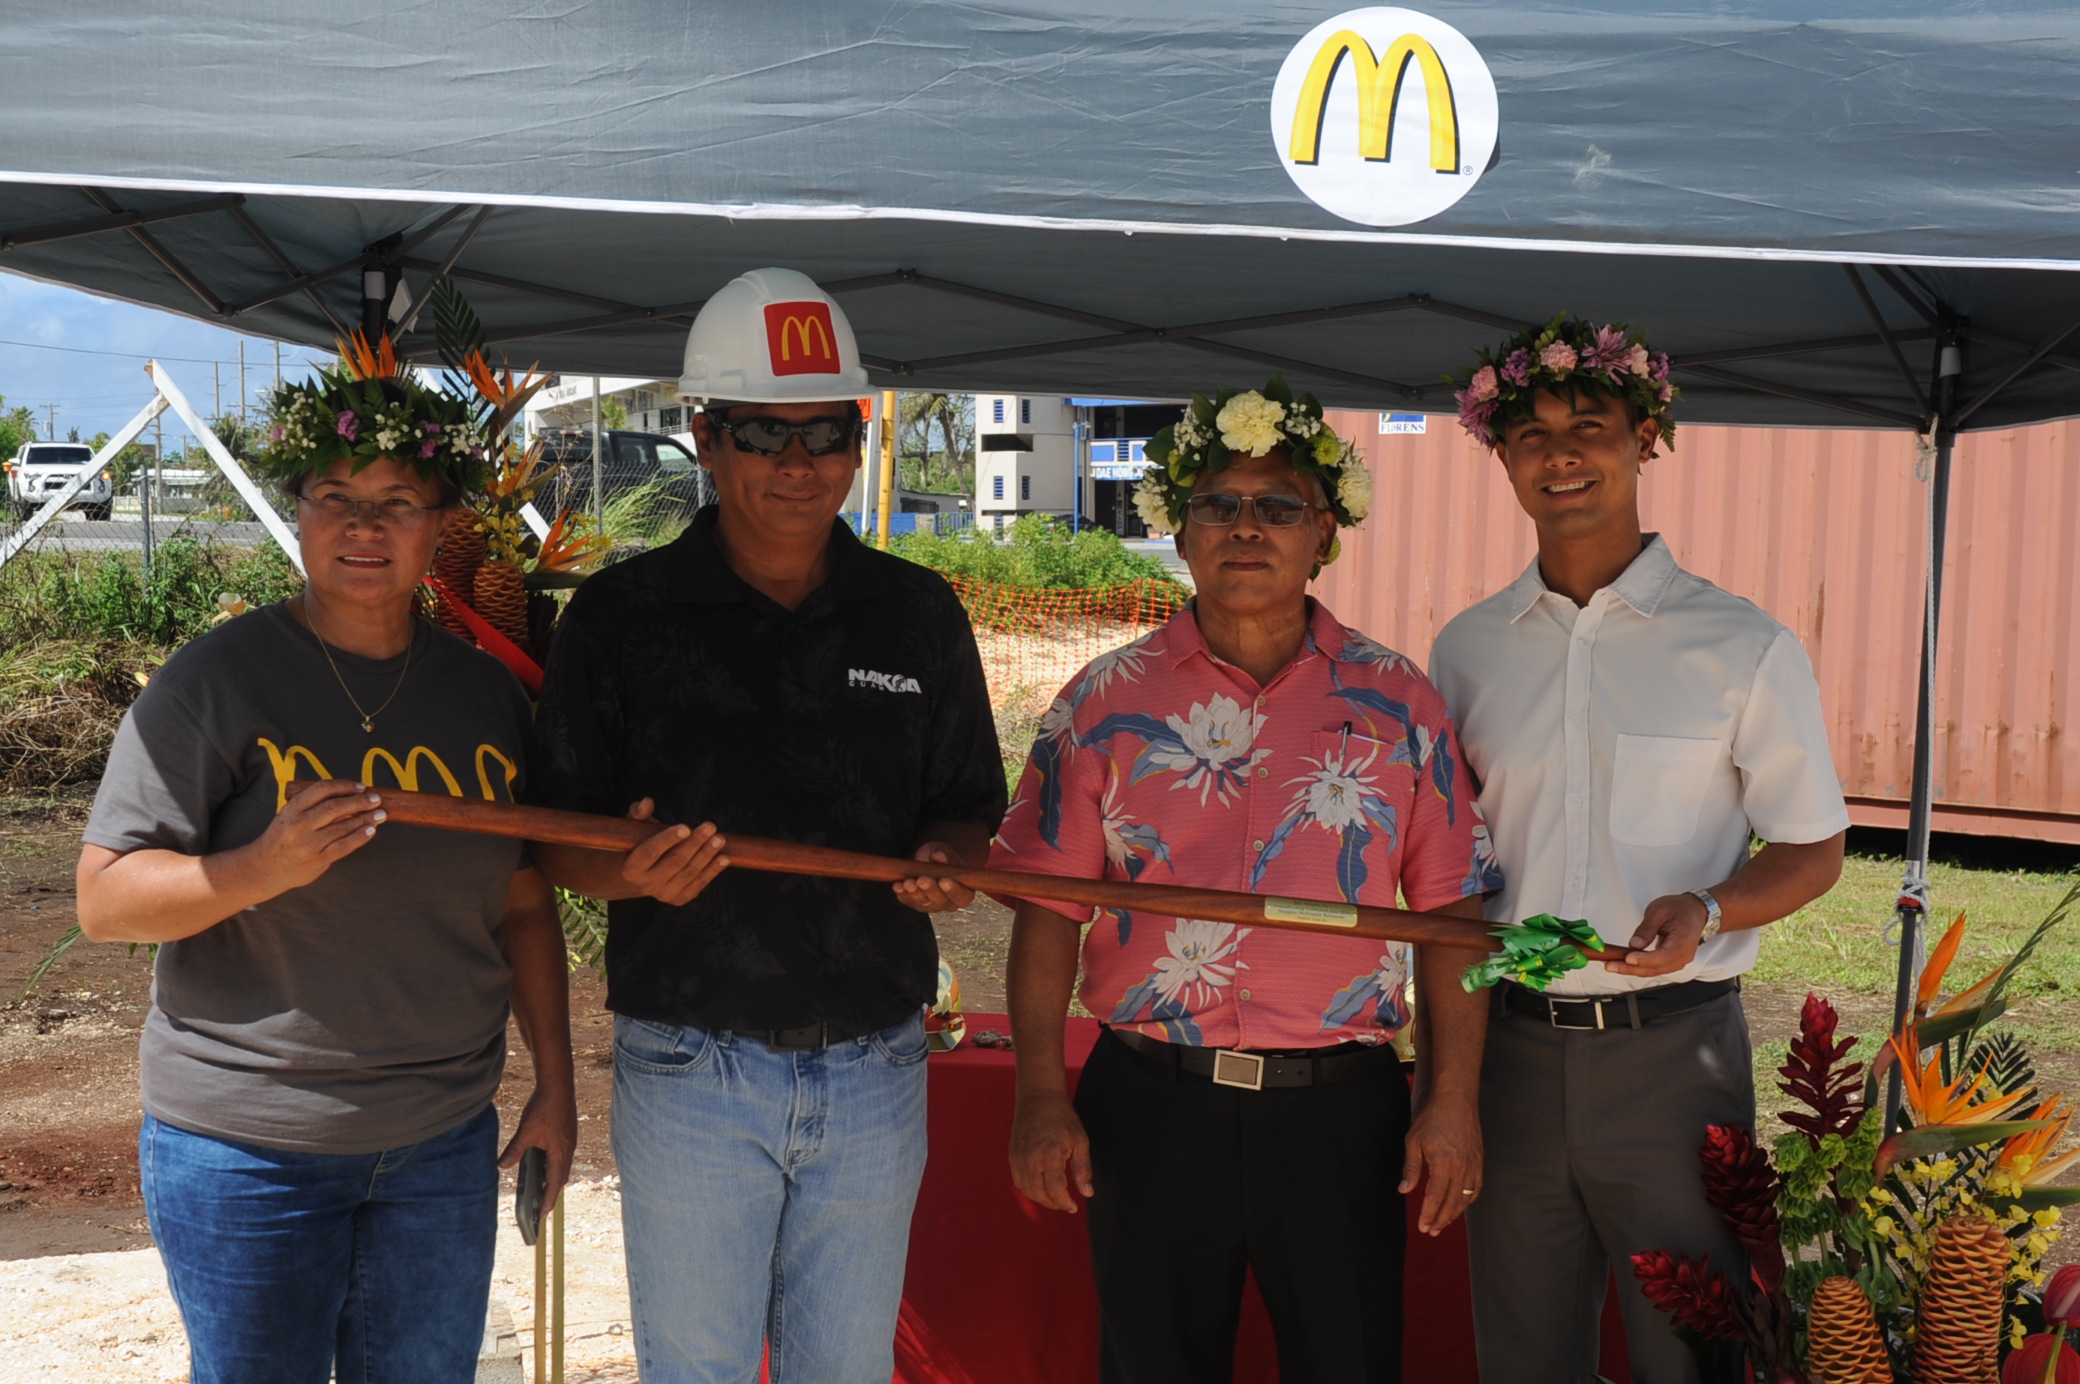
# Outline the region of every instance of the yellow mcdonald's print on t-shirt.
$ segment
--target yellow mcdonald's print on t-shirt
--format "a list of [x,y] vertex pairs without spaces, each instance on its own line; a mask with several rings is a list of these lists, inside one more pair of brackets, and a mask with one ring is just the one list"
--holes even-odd
[[[401,761],[387,748],[371,748],[363,757],[357,780],[373,789],[391,786],[409,792],[429,791],[420,770],[427,766],[449,796],[466,797],[458,779],[436,752],[424,746],[413,746]],[[286,805],[289,784],[298,780],[298,765],[307,767],[318,780],[334,776],[310,750],[298,744],[283,748],[263,736],[256,742],[267,752],[278,789],[277,811]],[[516,764],[493,745],[484,742],[475,750],[474,767],[480,794],[486,801],[512,801],[512,786],[518,775]],[[489,769],[493,760],[504,773],[496,786]],[[390,783],[386,785],[376,770],[386,766]]]

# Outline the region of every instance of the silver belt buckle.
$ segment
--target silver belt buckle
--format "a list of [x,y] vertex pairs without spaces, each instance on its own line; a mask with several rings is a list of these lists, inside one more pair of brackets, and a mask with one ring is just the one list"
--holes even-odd
[[[1568,1000],[1558,999],[1548,996],[1547,1000],[1550,1025],[1557,1029],[1569,1031],[1604,1031],[1605,1025],[1602,1000]],[[1561,1023],[1559,1017],[1559,1006],[1564,1003],[1587,1003],[1592,1005],[1595,1018],[1594,1025],[1582,1025]]]
[[1263,1087],[1265,1059],[1260,1055],[1230,1050],[1216,1050],[1212,1080],[1214,1084],[1259,1092]]

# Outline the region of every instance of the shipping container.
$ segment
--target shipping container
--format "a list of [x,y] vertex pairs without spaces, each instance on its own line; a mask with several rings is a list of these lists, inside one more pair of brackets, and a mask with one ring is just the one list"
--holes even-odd
[[[1911,776],[1930,490],[1915,439],[1905,433],[1682,426],[1675,450],[1648,464],[1641,486],[1644,527],[1663,534],[1683,567],[1759,605],[1798,634],[1816,665],[1838,774],[1858,825],[1904,827]],[[2080,725],[2080,544],[2080,424],[2066,422],[1963,436],[1955,449],[1938,658],[1933,770],[1935,830],[2080,843],[2080,747],[2063,729]],[[1535,537],[1492,455],[1472,444],[1450,418],[1432,416],[1424,433],[1382,432],[1381,415],[1334,411],[1330,423],[1360,444],[1376,476],[1376,503],[1364,530],[1344,533],[1342,558],[1324,571],[1313,589],[1342,620],[1422,661],[1452,615],[1513,581],[1535,554]]]

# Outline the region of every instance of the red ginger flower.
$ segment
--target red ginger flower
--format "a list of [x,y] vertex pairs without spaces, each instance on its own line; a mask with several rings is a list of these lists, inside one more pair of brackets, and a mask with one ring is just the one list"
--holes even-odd
[[1678,1325],[1708,1339],[1743,1340],[1731,1289],[1723,1273],[1712,1268],[1707,1254],[1695,1265],[1686,1256],[1673,1256],[1657,1249],[1632,1256],[1633,1269],[1645,1295],[1661,1310],[1670,1314]]
[[1739,1239],[1765,1289],[1773,1289],[1782,1282],[1785,1268],[1778,1227],[1777,1198],[1781,1184],[1768,1158],[1745,1128],[1709,1125],[1705,1145],[1698,1151],[1706,1198]]
[[1834,1040],[1839,1017],[1831,1005],[1810,992],[1801,1011],[1799,1036],[1790,1044],[1786,1064],[1777,1070],[1785,1079],[1778,1088],[1810,1108],[1814,1113],[1788,1112],[1779,1116],[1785,1123],[1805,1135],[1816,1147],[1829,1133],[1845,1138],[1855,1130],[1864,1112],[1859,1079],[1864,1067],[1860,1062],[1838,1066],[1854,1046],[1854,1039]]
[[2044,1290],[2042,1302],[2044,1319],[2050,1326],[2062,1326],[2069,1329],[2080,1328],[2080,1264],[2068,1264],[2058,1269],[2050,1278]]
[[[2001,1384],[2061,1384],[2080,1384],[2080,1357],[2056,1335],[2040,1334],[2026,1338],[2023,1345],[2009,1354],[2001,1370]],[[2051,1373],[2054,1352],[2057,1361],[2055,1374]]]

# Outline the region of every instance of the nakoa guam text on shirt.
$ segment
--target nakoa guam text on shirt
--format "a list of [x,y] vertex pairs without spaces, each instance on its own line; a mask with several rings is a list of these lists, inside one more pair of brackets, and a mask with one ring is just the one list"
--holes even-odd
[[900,693],[922,693],[922,688],[916,678],[865,669],[853,668],[848,670],[848,688],[870,687],[889,692]]

